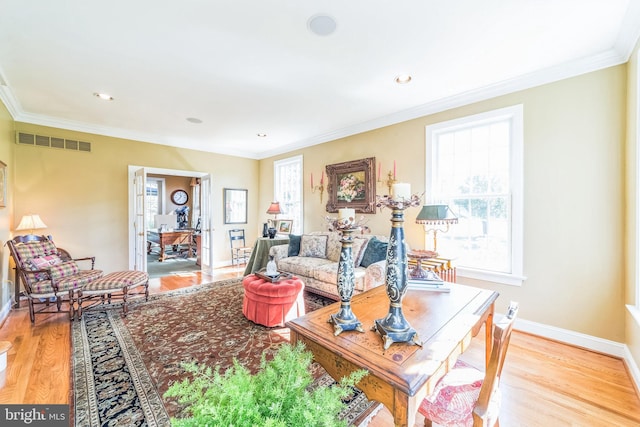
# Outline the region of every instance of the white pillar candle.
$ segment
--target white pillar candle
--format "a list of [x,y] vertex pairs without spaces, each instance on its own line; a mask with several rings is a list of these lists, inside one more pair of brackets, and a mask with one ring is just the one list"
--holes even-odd
[[355,218],[355,209],[347,208],[342,208],[338,210],[338,219],[341,220],[347,220],[350,218]]
[[392,196],[393,200],[402,200],[404,199],[409,200],[411,197],[411,191],[409,183],[396,183],[392,185]]

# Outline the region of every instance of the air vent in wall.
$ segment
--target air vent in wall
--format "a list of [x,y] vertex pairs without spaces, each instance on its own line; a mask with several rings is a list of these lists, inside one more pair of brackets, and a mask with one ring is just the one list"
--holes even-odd
[[65,149],[75,151],[91,152],[91,143],[83,141],[71,140],[61,138],[38,135],[30,134],[22,132],[17,132],[16,137],[16,143],[23,145],[27,145]]

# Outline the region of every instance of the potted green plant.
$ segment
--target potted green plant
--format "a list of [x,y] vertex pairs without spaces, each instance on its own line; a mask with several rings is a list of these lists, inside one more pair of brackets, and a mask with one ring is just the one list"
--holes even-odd
[[281,346],[272,360],[267,361],[263,354],[259,372],[253,375],[235,360],[233,366],[223,373],[219,373],[220,369],[197,365],[192,363],[183,365],[186,371],[192,374],[193,379],[185,379],[170,386],[164,397],[176,397],[181,404],[186,405],[186,418],[172,418],[172,426],[218,426],[251,427],[255,426],[280,427],[316,426],[320,427],[347,426],[346,422],[337,417],[346,405],[341,401],[352,393],[351,387],[356,384],[368,373],[364,370],[359,370],[344,378],[337,385],[329,386],[309,387],[314,380],[309,369],[312,359],[312,354],[306,351],[302,343],[293,346],[288,344]]

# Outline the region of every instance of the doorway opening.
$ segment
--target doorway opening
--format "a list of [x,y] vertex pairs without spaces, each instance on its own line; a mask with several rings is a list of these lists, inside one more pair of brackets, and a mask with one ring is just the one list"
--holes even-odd
[[203,187],[210,192],[209,175],[201,172],[129,166],[130,221],[131,226],[129,240],[130,254],[129,258],[130,268],[148,272],[151,278],[163,277],[168,275],[191,276],[202,270],[208,271],[209,262],[202,262],[202,255],[206,254],[210,257],[210,249],[202,247],[203,240],[210,241],[210,237],[203,239],[203,231],[210,234],[210,227],[203,227],[205,220],[208,224],[208,207],[203,208],[203,200],[211,200],[204,193]]

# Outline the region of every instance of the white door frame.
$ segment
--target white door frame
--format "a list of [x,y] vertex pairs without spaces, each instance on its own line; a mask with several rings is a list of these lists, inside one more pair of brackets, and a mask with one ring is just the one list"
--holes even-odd
[[[134,165],[128,165],[128,198],[129,202],[128,211],[129,225],[128,229],[129,257],[129,269],[133,270],[135,265],[135,241],[136,237],[135,220],[135,172],[143,168],[147,174],[154,174],[178,176],[192,177],[201,178],[210,174],[201,172],[149,167]],[[209,195],[209,201],[211,198]]]

